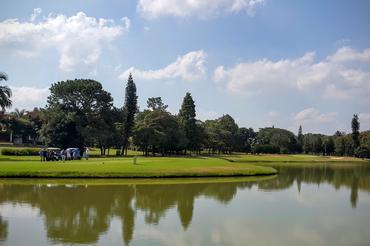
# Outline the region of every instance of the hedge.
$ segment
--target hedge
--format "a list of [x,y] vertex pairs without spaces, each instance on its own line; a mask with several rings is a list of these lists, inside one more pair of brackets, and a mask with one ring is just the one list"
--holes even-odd
[[30,148],[4,148],[1,150],[1,154],[7,156],[37,156],[39,155],[39,151],[38,149]]

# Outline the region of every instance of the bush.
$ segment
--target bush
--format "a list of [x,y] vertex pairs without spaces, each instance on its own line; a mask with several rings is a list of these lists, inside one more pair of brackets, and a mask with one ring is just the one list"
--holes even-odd
[[370,150],[366,147],[358,147],[355,151],[355,156],[359,158],[370,158]]
[[30,148],[4,148],[1,150],[1,154],[7,156],[39,156],[39,151],[38,149]]
[[267,144],[258,144],[253,146],[252,152],[256,154],[262,153],[271,154],[276,154],[280,153],[280,147],[275,145]]

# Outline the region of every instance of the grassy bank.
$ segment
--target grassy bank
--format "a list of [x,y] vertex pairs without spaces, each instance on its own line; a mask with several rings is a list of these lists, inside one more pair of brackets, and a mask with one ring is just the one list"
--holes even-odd
[[320,165],[327,163],[341,165],[370,164],[369,160],[364,160],[356,158],[344,157],[329,157],[309,155],[255,155],[235,154],[210,157],[148,157],[138,156],[136,165],[134,165],[132,157],[124,158],[120,157],[94,158],[87,160],[59,162],[40,162],[39,157],[15,156],[0,156],[0,177],[21,177],[25,178],[29,177],[38,178],[56,177],[61,178],[89,178],[94,177],[105,178],[142,178],[169,177],[173,178],[178,177],[220,177],[243,176],[266,175],[276,174],[274,167],[285,165],[303,166]]
[[346,163],[350,162],[353,163],[360,163],[369,162],[370,160],[364,160],[359,158],[349,157],[327,156],[308,155],[304,154],[291,155],[277,154],[271,154],[251,155],[242,154],[238,155],[223,156],[225,159],[237,163],[261,163],[259,162],[266,163]]
[[67,178],[74,177],[85,178],[92,177],[129,178],[143,178],[166,177],[215,177],[238,176],[267,175],[276,174],[276,170],[270,167],[265,167],[241,163],[233,163],[224,159],[203,157],[172,157],[174,158],[166,157],[138,157],[137,164],[133,165],[133,158],[94,158],[87,160],[59,162],[40,162],[38,157],[20,157],[0,156],[0,177],[31,177],[36,178],[52,177]]

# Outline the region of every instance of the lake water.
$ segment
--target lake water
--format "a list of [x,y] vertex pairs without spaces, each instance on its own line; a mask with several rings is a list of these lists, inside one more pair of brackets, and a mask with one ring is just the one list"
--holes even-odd
[[342,165],[332,166],[321,165],[319,167],[295,168],[279,167],[279,175],[252,181],[248,179],[164,180],[165,184],[143,184],[142,180],[127,181],[123,184],[115,180],[99,180],[99,185],[92,185],[91,181],[80,181],[80,184],[72,184],[68,181],[45,180],[35,181],[31,183],[14,180],[0,180],[0,245],[117,245],[313,245],[370,245],[370,165],[359,165],[348,167]]

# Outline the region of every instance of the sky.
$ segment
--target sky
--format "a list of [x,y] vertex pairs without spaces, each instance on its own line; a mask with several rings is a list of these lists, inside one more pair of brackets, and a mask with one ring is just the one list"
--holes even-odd
[[45,107],[51,83],[76,78],[89,78],[101,82],[104,88],[113,95],[115,107],[123,106],[125,84],[129,73],[133,75],[138,91],[140,109],[145,109],[147,98],[160,96],[172,113],[177,113],[186,92],[190,92],[196,104],[197,116],[200,120],[213,119],[229,113],[241,127],[251,127],[255,129],[271,126],[288,129],[296,133],[301,124],[304,132],[332,134],[337,130],[350,132],[350,122],[354,113],[359,115],[362,130],[370,130],[370,1],[325,0],[321,1],[301,0],[129,0],[70,0],[58,1],[42,0],[36,1],[0,0],[0,71],[7,73],[9,80],[5,83],[13,89],[13,108]]

